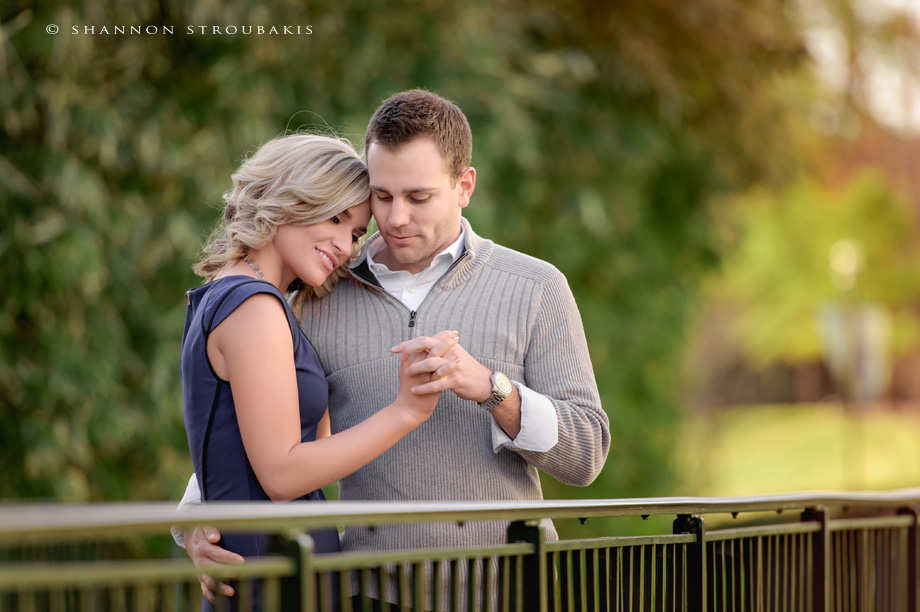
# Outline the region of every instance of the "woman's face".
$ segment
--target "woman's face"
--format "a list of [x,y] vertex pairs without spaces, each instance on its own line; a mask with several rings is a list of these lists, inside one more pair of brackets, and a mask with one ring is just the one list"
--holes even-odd
[[275,237],[274,244],[282,260],[282,273],[281,286],[286,287],[298,277],[309,286],[321,286],[335,269],[346,262],[352,251],[352,245],[366,233],[371,214],[369,202],[364,201],[325,221],[309,225],[286,224],[279,227]]

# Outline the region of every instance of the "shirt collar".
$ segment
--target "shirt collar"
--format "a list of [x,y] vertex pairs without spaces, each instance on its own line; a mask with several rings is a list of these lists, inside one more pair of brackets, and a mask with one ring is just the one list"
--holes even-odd
[[384,264],[375,262],[373,257],[378,254],[384,249],[386,245],[382,238],[374,244],[368,249],[366,258],[369,268],[378,278],[382,275],[403,273],[403,274],[417,277],[426,274],[430,271],[437,269],[443,273],[459,258],[463,251],[464,245],[465,230],[461,226],[461,232],[457,239],[450,245],[439,253],[426,268],[414,276],[405,271],[398,271],[391,270]]

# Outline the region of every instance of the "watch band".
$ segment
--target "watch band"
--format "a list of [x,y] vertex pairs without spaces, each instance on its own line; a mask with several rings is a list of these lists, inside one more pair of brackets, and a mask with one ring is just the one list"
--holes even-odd
[[492,385],[492,395],[484,402],[479,405],[485,410],[490,412],[504,401],[510,394],[512,390],[512,384],[509,378],[502,372],[493,372],[490,378]]

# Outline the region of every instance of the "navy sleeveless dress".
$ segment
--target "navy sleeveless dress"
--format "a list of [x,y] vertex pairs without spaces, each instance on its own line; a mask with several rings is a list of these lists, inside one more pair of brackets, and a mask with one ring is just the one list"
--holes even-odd
[[[210,333],[249,297],[261,293],[274,294],[283,305],[289,321],[293,342],[300,410],[301,441],[315,441],[317,426],[324,414],[328,403],[328,386],[316,351],[304,335],[283,295],[272,284],[245,276],[229,276],[187,291],[188,306],[181,351],[180,368],[184,402],[184,418],[192,460],[203,501],[266,501],[270,499],[259,483],[246,455],[236,417],[235,407],[229,382],[219,378],[213,370],[207,355],[207,340]],[[271,542],[267,536],[256,534],[228,534],[222,538],[220,545],[247,558],[267,554]],[[336,529],[310,531],[318,552],[335,552],[339,550],[339,538]],[[323,491],[317,490],[300,499],[324,501]]]

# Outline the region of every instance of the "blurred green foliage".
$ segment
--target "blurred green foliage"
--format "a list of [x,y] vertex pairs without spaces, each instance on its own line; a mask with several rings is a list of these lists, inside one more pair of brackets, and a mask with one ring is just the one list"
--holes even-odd
[[[566,273],[581,308],[602,396],[614,436],[610,458],[596,485],[579,491],[545,479],[547,497],[624,497],[675,493],[670,458],[679,422],[675,385],[687,321],[695,308],[700,278],[720,261],[712,224],[712,201],[781,172],[790,155],[783,84],[796,77],[805,56],[789,3],[782,0],[701,0],[692,3],[507,0],[498,3],[274,1],[259,5],[241,1],[87,1],[65,5],[9,0],[0,9],[0,288],[0,497],[69,501],[178,498],[191,469],[181,417],[178,355],[186,288],[199,282],[189,270],[217,215],[216,206],[243,154],[286,129],[333,129],[360,144],[367,119],[380,100],[399,90],[422,86],[454,100],[464,109],[473,127],[477,191],[467,215],[479,233],[553,263]],[[311,25],[312,35],[187,34],[186,26]],[[175,27],[174,34],[102,35],[98,27],[131,24]],[[45,32],[49,23],[61,27],[56,36]]]
[[[875,171],[865,171],[840,186],[826,186],[811,178],[802,177],[780,192],[759,189],[737,200],[722,219],[732,225],[736,243],[713,290],[714,298],[741,307],[733,332],[750,363],[761,367],[777,362],[792,364],[823,359],[823,350],[817,318],[822,307],[835,303],[865,302],[883,305],[891,318],[891,350],[897,355],[916,345],[920,325],[915,306],[920,296],[920,245],[911,204]],[[859,272],[851,288],[835,283],[830,260],[832,247],[843,239],[855,245],[859,256]]]

